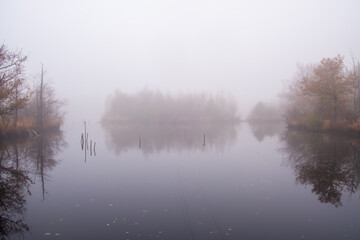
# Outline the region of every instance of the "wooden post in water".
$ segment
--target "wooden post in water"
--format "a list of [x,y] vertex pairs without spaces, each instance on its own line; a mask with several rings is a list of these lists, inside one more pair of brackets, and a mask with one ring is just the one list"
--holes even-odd
[[205,138],[206,140],[205,135],[204,133],[203,140],[203,144],[205,147]]
[[84,145],[84,136],[82,132],[81,137],[81,148],[83,151]]
[[84,121],[84,126],[85,132],[84,133],[85,143],[84,141],[85,145],[84,151],[85,153],[85,163],[86,161],[86,157],[87,153],[86,155],[87,149],[87,139],[86,135],[87,137],[86,128],[86,121]]
[[141,137],[139,135],[139,150],[141,147]]
[[85,133],[84,132],[85,139],[86,141],[86,121],[84,121],[84,125]]
[[94,145],[93,149],[94,153],[94,156],[96,156],[96,152],[95,148],[96,146],[96,142],[94,140]]

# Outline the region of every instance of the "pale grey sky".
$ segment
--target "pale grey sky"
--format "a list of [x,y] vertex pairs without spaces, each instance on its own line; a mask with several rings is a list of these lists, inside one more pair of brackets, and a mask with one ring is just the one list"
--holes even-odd
[[97,101],[97,105],[102,106],[104,99],[117,88],[124,91],[134,92],[145,87],[166,92],[213,92],[221,91],[231,94],[239,100],[240,111],[244,116],[258,100],[270,100],[275,98],[282,89],[282,82],[291,78],[295,71],[297,62],[306,63],[316,62],[325,57],[332,57],[339,53],[348,57],[352,53],[360,59],[360,1],[356,0],[303,0],[249,1],[221,0],[217,1],[205,0],[117,0],[0,0],[0,41],[12,49],[22,49],[23,53],[29,56],[27,64],[27,74],[30,80],[41,70],[40,62],[44,63],[48,77],[54,84],[60,96],[67,99],[69,106],[81,106],[85,102]]

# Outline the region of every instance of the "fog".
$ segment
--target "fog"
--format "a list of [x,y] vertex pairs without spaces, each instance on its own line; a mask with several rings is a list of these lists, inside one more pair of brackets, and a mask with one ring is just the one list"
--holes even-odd
[[360,1],[211,1],[193,0],[171,1],[167,0],[143,1],[90,1],[0,0],[0,42],[5,44],[11,49],[22,49],[22,53],[29,56],[26,66],[26,74],[30,83],[38,78],[42,62],[46,70],[46,80],[52,83],[59,97],[68,100],[67,112],[73,121],[80,121],[94,117],[99,121],[103,113],[106,98],[117,89],[130,93],[135,93],[146,87],[151,90],[174,94],[207,92],[213,94],[220,92],[231,95],[237,100],[241,116],[245,116],[258,101],[275,101],[283,86],[283,82],[291,78],[296,70],[296,63],[308,63],[320,61],[324,57],[332,57],[339,53],[345,55],[345,60],[350,61],[351,54],[360,59]]

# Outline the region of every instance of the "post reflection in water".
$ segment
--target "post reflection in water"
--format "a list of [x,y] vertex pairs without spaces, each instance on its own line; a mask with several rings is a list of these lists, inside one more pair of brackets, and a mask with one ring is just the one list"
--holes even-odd
[[43,199],[45,199],[45,183],[48,178],[46,172],[50,170],[60,162],[53,157],[66,145],[61,133],[45,136],[40,136],[30,141],[24,142],[0,143],[0,239],[6,239],[11,236],[18,235],[23,235],[30,230],[28,225],[24,222],[24,215],[27,196],[31,194],[30,189],[30,185],[34,183],[36,178],[39,177],[41,181]]
[[296,177],[296,181],[304,185],[311,185],[313,193],[317,195],[320,202],[325,203],[330,203],[337,207],[342,206],[342,198],[345,193],[351,196],[359,189],[360,179],[360,139],[351,139],[343,137],[326,135],[317,133],[311,133],[295,131],[288,131],[281,136],[283,144],[281,150],[285,155],[290,166],[294,169]]
[[103,126],[106,132],[106,142],[109,149],[113,151],[118,155],[131,149],[139,148],[145,155],[159,152],[173,150],[180,152],[185,150],[192,151],[203,150],[207,148],[214,148],[219,151],[223,151],[235,142],[237,133],[236,132],[237,125],[231,124],[227,125],[215,124],[210,124],[206,125],[188,125],[184,126],[172,125],[161,126],[155,125],[120,125],[116,126],[112,125],[105,125]]

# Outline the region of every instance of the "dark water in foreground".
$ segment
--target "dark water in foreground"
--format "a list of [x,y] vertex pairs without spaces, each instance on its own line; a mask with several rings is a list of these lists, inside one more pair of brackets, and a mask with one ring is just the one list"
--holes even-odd
[[81,149],[81,135],[84,126],[79,122],[61,136],[51,136],[22,143],[2,144],[0,149],[1,237],[35,239],[237,239],[360,239],[360,140],[316,134],[289,132],[277,125],[249,125],[245,123],[236,126],[166,127],[129,127],[105,128],[95,123],[88,123],[87,128],[92,145],[86,152]]

